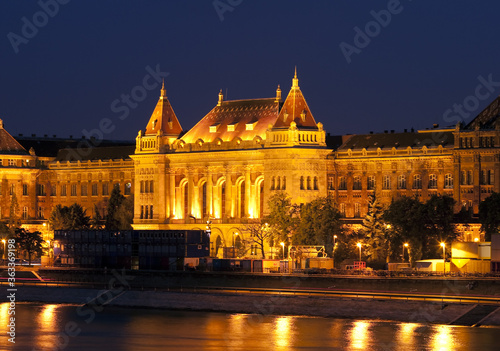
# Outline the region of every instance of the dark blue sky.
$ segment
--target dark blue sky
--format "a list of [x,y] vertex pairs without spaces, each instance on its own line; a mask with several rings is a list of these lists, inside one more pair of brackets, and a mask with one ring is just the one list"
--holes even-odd
[[[458,112],[443,114],[455,104],[468,104],[462,114],[467,122],[500,93],[500,67],[499,22],[500,4],[496,1],[433,1],[413,0],[369,1],[219,0],[214,4],[232,4],[231,9],[219,15],[212,0],[198,1],[149,1],[73,0],[59,7],[57,14],[44,16],[39,1],[12,1],[2,1],[0,15],[0,116],[11,134],[43,134],[80,137],[84,130],[102,129],[107,139],[134,139],[139,129],[144,129],[159,96],[159,87],[149,90],[157,82],[143,79],[148,73],[147,66],[169,73],[166,81],[167,94],[184,129],[189,129],[216,105],[219,89],[228,90],[229,99],[272,98],[279,83],[285,97],[290,89],[294,66],[298,66],[299,84],[315,117],[332,135],[407,128],[424,129],[437,122],[442,126],[456,123]],[[121,96],[133,92],[141,101],[131,101],[126,118]],[[373,36],[355,46],[355,27]],[[340,47],[342,42],[355,48],[348,62]],[[26,24],[24,19],[39,23],[35,34],[23,28]],[[372,23],[378,15],[384,25]],[[53,4],[56,0],[42,0],[41,3]],[[494,81],[487,86],[482,81]],[[390,22],[386,16],[392,11]]]

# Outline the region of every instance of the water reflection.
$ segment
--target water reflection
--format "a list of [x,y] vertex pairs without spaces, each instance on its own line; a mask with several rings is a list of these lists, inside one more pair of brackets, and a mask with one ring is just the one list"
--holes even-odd
[[431,351],[440,351],[455,350],[457,345],[453,332],[456,327],[452,327],[447,325],[437,325],[432,327],[432,331],[433,333],[430,341]]
[[399,328],[398,332],[397,337],[398,342],[402,345],[408,346],[415,345],[416,339],[416,330],[420,325],[416,323],[402,323]]
[[275,340],[276,350],[287,350],[291,344],[291,334],[293,331],[294,317],[286,316],[275,317],[274,328],[274,334]]
[[43,349],[50,347],[53,347],[56,340],[55,334],[59,331],[57,320],[57,310],[60,305],[51,304],[43,305],[37,319],[38,330],[40,331],[37,335],[35,342],[36,346]]
[[351,329],[349,335],[349,349],[354,350],[365,350],[367,347],[370,340],[371,334],[370,325],[371,327],[371,322],[367,321],[354,321]]

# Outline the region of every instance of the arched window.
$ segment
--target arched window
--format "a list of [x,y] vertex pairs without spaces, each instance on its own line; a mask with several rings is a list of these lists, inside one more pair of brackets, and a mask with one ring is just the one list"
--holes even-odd
[[278,175],[277,180],[276,190],[280,190],[281,188],[281,176],[280,178]]
[[261,218],[263,217],[264,205],[264,191],[263,180],[260,184],[260,194],[259,201],[260,199],[259,208],[259,218]]
[[275,177],[273,176],[271,180],[271,185],[270,190],[275,190]]
[[245,181],[242,181],[240,187],[240,200],[239,198],[240,206],[240,216],[241,218],[246,217],[245,206]]
[[188,186],[188,182],[185,182],[184,186],[183,187],[183,214],[184,214],[183,218],[186,219],[187,219],[190,211],[189,210],[189,201]]
[[204,217],[208,215],[207,200],[207,184],[205,181],[202,186],[202,207],[202,217]]
[[418,189],[422,189],[422,185],[421,176],[420,174],[415,174],[413,177],[413,183],[412,188],[417,190]]
[[345,203],[340,203],[339,207],[339,211],[342,217],[345,217],[346,216],[346,212]]
[[437,189],[437,175],[435,174],[430,174],[429,177],[429,181],[428,188],[431,189]]
[[226,194],[225,187],[225,183],[224,181],[221,185],[221,215],[220,213],[221,218],[225,217],[226,209]]
[[398,189],[406,189],[406,177],[403,173],[402,175],[398,175]]
[[307,190],[311,190],[311,178],[309,175],[307,178]]
[[361,190],[361,177],[359,176],[354,176],[353,181],[353,190]]
[[300,190],[304,190],[304,178],[302,175],[300,178]]
[[318,177],[314,177],[313,184],[314,190],[318,190]]
[[338,182],[339,180],[339,190],[347,190],[346,181],[346,180],[345,176],[340,176]]
[[281,186],[282,190],[286,190],[286,176],[283,176],[282,187]]

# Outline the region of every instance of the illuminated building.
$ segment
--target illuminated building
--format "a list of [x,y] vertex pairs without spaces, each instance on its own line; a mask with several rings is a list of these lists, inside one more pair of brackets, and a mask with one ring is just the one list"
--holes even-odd
[[[47,220],[55,204],[69,205],[78,201],[92,215],[95,205],[103,212],[113,185],[119,184],[124,195],[134,194],[134,229],[176,230],[205,229],[207,222],[211,222],[211,254],[222,256],[222,248],[232,246],[232,240],[242,240],[241,226],[260,220],[267,211],[267,200],[276,192],[285,190],[295,203],[305,203],[320,196],[333,195],[346,221],[354,230],[368,211],[368,195],[375,194],[385,204],[402,196],[417,197],[424,202],[434,194],[448,194],[457,201],[456,212],[462,209],[476,216],[480,202],[494,191],[500,192],[500,146],[499,97],[495,100],[469,124],[448,128],[435,127],[430,130],[375,133],[334,137],[326,134],[321,123],[316,121],[301,91],[296,73],[290,90],[283,102],[279,85],[273,98],[226,101],[221,91],[215,106],[191,129],[184,132],[163,87],[157,104],[144,130],[139,131],[134,145],[79,139],[67,144],[59,142],[61,149],[44,154],[48,141],[41,138],[12,137],[1,125],[0,131],[1,185],[1,219],[9,217],[11,193],[15,191],[24,226],[39,225]],[[480,236],[479,223],[457,224],[465,240],[472,241]]]

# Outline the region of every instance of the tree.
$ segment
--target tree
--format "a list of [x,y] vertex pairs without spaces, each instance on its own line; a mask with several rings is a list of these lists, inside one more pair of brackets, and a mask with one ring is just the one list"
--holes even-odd
[[134,200],[133,195],[123,199],[116,212],[114,216],[118,224],[118,230],[131,230],[132,228],[131,224],[133,223],[134,211]]
[[299,210],[298,206],[291,203],[291,199],[286,192],[279,191],[271,196],[268,203],[269,209],[269,215],[265,218],[265,222],[269,223],[271,231],[272,245],[273,245],[277,242],[287,242],[289,237],[295,232],[298,224],[298,217],[297,217]]
[[31,265],[31,260],[33,255],[40,256],[43,252],[43,245],[42,247],[43,242],[42,235],[39,231],[31,232],[28,231],[23,228],[16,228],[16,242],[19,249],[25,251],[28,257],[28,264]]
[[250,238],[250,244],[256,244],[257,247],[261,254],[261,258],[265,260],[265,242],[271,244],[272,238],[272,232],[269,227],[268,222],[263,224],[260,220],[259,222],[249,224],[239,229],[243,233],[248,233]]
[[98,205],[94,205],[94,209],[92,218],[91,218],[89,223],[91,229],[98,230],[102,229],[103,220],[98,207],[96,206]]
[[427,222],[424,205],[416,198],[403,197],[393,201],[384,213],[384,219],[386,223],[390,225],[391,234],[392,238],[391,243],[392,248],[389,256],[391,260],[397,259],[399,255],[399,248],[403,247],[404,242],[409,242],[409,248],[410,262],[421,259],[422,255],[422,247],[424,242],[426,242]]
[[341,215],[336,207],[334,199],[330,196],[316,198],[310,202],[303,205],[300,211],[300,221],[294,239],[294,244],[309,245],[325,245],[326,251],[333,254],[333,235],[338,235],[342,232]]
[[86,214],[86,212],[80,204],[75,203],[70,206],[62,206],[59,204],[55,206],[49,218],[49,223],[54,230],[79,230],[88,229],[90,226],[90,218]]
[[494,234],[499,233],[500,229],[500,193],[493,192],[489,197],[482,201],[479,205],[479,220],[482,226],[482,229],[485,233],[485,241],[491,241],[491,235]]
[[390,226],[385,223],[384,216],[384,208],[377,199],[375,195],[369,197],[369,207],[368,212],[363,221],[363,226],[360,233],[364,235],[366,244],[364,251],[365,255],[375,262],[389,262],[394,250],[392,243],[396,232],[391,230]]
[[21,226],[21,221],[18,214],[19,212],[19,206],[15,192],[11,194],[11,201],[9,211],[9,218],[8,225],[10,229],[11,233],[15,233],[15,230]]
[[105,230],[120,230],[120,222],[116,217],[116,213],[118,212],[120,207],[125,199],[125,198],[121,193],[119,186],[119,184],[115,184],[111,193],[107,207],[106,211],[105,222]]
[[454,223],[454,209],[455,201],[452,197],[445,195],[433,195],[424,205],[424,211],[427,221],[426,225],[427,229],[425,238],[422,249],[424,257],[430,258],[434,258],[439,256],[441,249],[438,243],[445,242],[451,243],[458,235],[455,230]]

